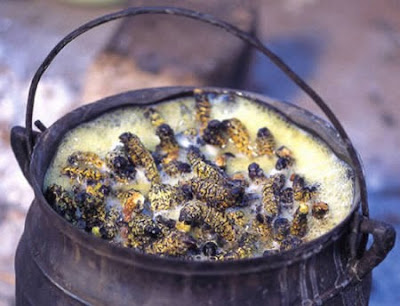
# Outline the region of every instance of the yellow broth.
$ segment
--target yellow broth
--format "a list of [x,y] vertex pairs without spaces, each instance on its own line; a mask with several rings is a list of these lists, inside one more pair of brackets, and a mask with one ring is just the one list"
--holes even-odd
[[[249,131],[251,140],[250,145],[255,148],[255,140],[258,129],[266,126],[271,132],[275,139],[278,148],[283,145],[292,150],[295,163],[289,170],[282,171],[288,178],[292,172],[304,177],[308,185],[316,185],[318,192],[318,200],[329,204],[329,212],[324,219],[308,218],[309,229],[302,241],[309,241],[327,232],[344,219],[350,210],[353,199],[353,181],[348,177],[349,166],[338,158],[326,145],[305,131],[285,120],[281,115],[265,106],[237,95],[234,102],[229,101],[226,96],[222,95],[211,99],[212,110],[211,119],[221,120],[232,118],[236,118],[243,122]],[[118,137],[125,132],[130,132],[138,135],[147,149],[153,151],[159,143],[159,139],[155,133],[155,128],[144,115],[144,107],[133,106],[122,108],[105,114],[90,122],[82,124],[76,128],[68,132],[63,139],[45,177],[44,190],[51,184],[58,184],[68,190],[72,189],[69,177],[60,174],[61,170],[65,165],[69,155],[77,151],[87,151],[94,152],[103,157],[110,151],[120,144]],[[195,128],[196,124],[194,107],[195,99],[189,97],[161,103],[154,107],[171,127],[177,136],[189,128]],[[235,152],[236,158],[228,158],[226,172],[230,175],[236,172],[243,172],[247,178],[247,166],[253,162],[257,162],[268,176],[278,172],[275,168],[276,157],[260,156],[248,156],[237,152],[231,142],[221,151],[228,152]],[[135,181],[122,187],[127,189],[133,188],[141,192],[146,196],[150,188],[150,184],[141,171],[138,171]],[[219,149],[210,145],[206,145],[200,148],[209,160],[214,161]],[[194,174],[187,174],[179,178],[172,178],[162,174],[162,182],[174,185],[181,179],[188,179]],[[290,220],[298,205],[295,200],[294,206],[290,213],[284,211],[282,215]],[[169,217],[175,219],[179,217],[179,207],[168,212]],[[250,184],[249,190],[259,191],[259,187]],[[269,248],[277,248],[274,242]],[[179,145],[186,145],[183,140]],[[181,152],[181,159],[185,155]],[[252,213],[249,208],[248,215]]]

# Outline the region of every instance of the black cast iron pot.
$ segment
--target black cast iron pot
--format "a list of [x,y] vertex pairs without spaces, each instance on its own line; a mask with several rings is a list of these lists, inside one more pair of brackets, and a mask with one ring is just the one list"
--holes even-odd
[[[369,219],[365,182],[359,159],[346,133],[337,119],[318,95],[274,54],[255,38],[226,23],[206,14],[175,8],[148,7],[144,8],[131,8],[93,20],[74,31],[59,43],[48,56],[35,75],[30,88],[26,118],[26,128],[14,127],[11,134],[12,147],[23,172],[35,192],[35,197],[27,216],[24,232],[19,244],[16,256],[16,297],[17,305],[224,305],[368,305],[372,269],[382,261],[394,245],[395,231],[391,225]],[[287,103],[272,101],[260,95],[234,90],[215,88],[204,88],[210,92],[240,95],[263,104],[280,113],[290,122],[298,125],[326,143],[338,157],[348,163],[353,170],[354,188],[354,201],[349,215],[338,225],[328,233],[295,249],[275,255],[251,259],[220,262],[197,262],[159,257],[112,245],[105,241],[84,232],[71,225],[54,211],[43,196],[42,188],[45,174],[61,140],[66,132],[111,110],[128,105],[148,105],[176,98],[193,95],[193,88],[182,87],[153,88],[128,92],[103,99],[72,111],[46,129],[39,121],[35,124],[42,132],[32,132],[32,116],[36,89],[41,76],[61,49],[76,37],[96,26],[118,18],[142,14],[172,14],[200,20],[224,29],[250,44],[266,55],[308,94],[321,108],[335,127],[310,113]],[[366,242],[369,233],[374,237],[370,248],[366,250]]]

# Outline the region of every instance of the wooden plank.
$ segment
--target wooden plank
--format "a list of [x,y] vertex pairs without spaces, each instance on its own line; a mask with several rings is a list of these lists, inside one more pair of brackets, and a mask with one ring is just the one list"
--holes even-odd
[[[180,17],[156,15],[145,15],[123,20],[115,32],[89,68],[86,77],[84,89],[84,101],[91,101],[123,91],[141,88],[160,86],[179,85],[209,85],[235,87],[242,80],[249,56],[249,48],[238,39],[219,29],[206,24]],[[229,0],[195,1],[142,1],[134,0],[129,2],[129,6],[180,6],[212,14],[235,25],[244,30],[253,32],[256,25],[256,18],[255,1]]]

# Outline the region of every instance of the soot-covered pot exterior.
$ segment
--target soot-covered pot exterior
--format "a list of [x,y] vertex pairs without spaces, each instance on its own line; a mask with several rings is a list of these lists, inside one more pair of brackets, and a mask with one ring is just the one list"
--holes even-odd
[[[55,46],[35,73],[29,91],[26,118],[26,128],[14,127],[11,134],[12,147],[23,173],[33,187],[35,198],[28,213],[24,232],[16,253],[16,305],[79,305],[83,304],[104,305],[310,305],[367,305],[370,291],[371,270],[382,261],[394,245],[395,233],[392,226],[368,219],[368,207],[364,177],[357,154],[341,124],[319,95],[312,89],[275,54],[260,42],[256,37],[210,15],[177,7],[136,7],[105,15],[88,22],[67,35]],[[36,90],[41,77],[60,51],[77,37],[97,26],[120,18],[149,14],[164,14],[194,19],[225,30],[253,47],[266,56],[292,80],[320,107],[335,128],[305,111],[285,103],[275,102],[254,94],[232,91],[236,94],[268,104],[292,121],[327,143],[339,158],[347,162],[354,170],[355,199],[349,216],[328,233],[295,249],[276,255],[238,261],[216,262],[192,262],[164,258],[138,253],[133,250],[116,246],[79,230],[57,215],[46,202],[42,192],[43,179],[60,141],[67,131],[112,109],[127,105],[146,105],[174,98],[193,95],[193,88],[178,87],[146,89],[117,95],[80,108],[68,114],[47,129],[41,124],[37,124],[42,133],[33,132],[32,127],[33,110]],[[374,241],[369,249],[365,250],[368,234],[372,234]],[[224,89],[207,88],[203,90],[219,93],[227,93]]]
[[[147,105],[179,97],[191,96],[194,89],[177,87],[141,90],[110,97],[82,107],[66,115],[36,138],[36,143],[28,171],[25,166],[25,173],[35,192],[35,199],[28,213],[24,232],[19,245],[16,257],[16,271],[17,279],[16,292],[18,305],[66,305],[83,304],[106,305],[284,305],[310,304],[343,305],[368,304],[372,266],[364,271],[353,272],[354,263],[351,254],[354,226],[360,217],[358,212],[359,194],[358,180],[355,176],[355,200],[351,214],[331,232],[296,249],[277,255],[240,261],[218,262],[194,262],[164,258],[138,253],[130,249],[118,247],[84,232],[72,226],[53,211],[43,196],[42,187],[44,177],[63,135],[80,123],[88,121],[112,109],[128,105]],[[270,101],[263,97],[248,93],[230,91],[257,101],[268,104],[291,120],[328,143],[336,154],[351,165],[350,159],[341,140],[329,125],[306,111],[285,103]],[[18,140],[24,139],[21,128],[15,128],[14,133],[14,148],[24,147]],[[15,152],[22,166],[30,163],[25,151]],[[227,90],[210,88],[203,90],[226,95]]]

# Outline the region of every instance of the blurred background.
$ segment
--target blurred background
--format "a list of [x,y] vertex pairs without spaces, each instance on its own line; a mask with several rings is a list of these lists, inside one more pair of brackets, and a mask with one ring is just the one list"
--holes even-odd
[[[24,218],[33,196],[30,187],[22,175],[10,149],[9,133],[12,126],[23,125],[28,88],[34,72],[54,45],[70,31],[92,18],[127,6],[148,5],[173,5],[196,9],[213,14],[236,25],[244,30],[256,33],[262,41],[281,57],[321,95],[334,111],[350,135],[364,162],[369,192],[371,217],[391,223],[400,230],[400,99],[400,0],[375,1],[371,0],[267,0],[251,1],[229,0],[190,1],[54,0],[0,0],[0,274],[0,305],[13,305],[15,280],[13,263],[15,250],[24,226]],[[37,96],[34,120],[39,119],[47,126],[64,114],[80,105],[114,93],[139,88],[172,85],[211,85],[246,89],[291,102],[319,113],[307,97],[268,61],[250,50],[236,39],[217,29],[188,20],[163,16],[140,16],[134,20],[118,21],[101,27],[82,36],[66,48],[43,77]],[[370,305],[396,305],[400,300],[400,245],[397,238],[397,245],[387,258],[375,271]]]

